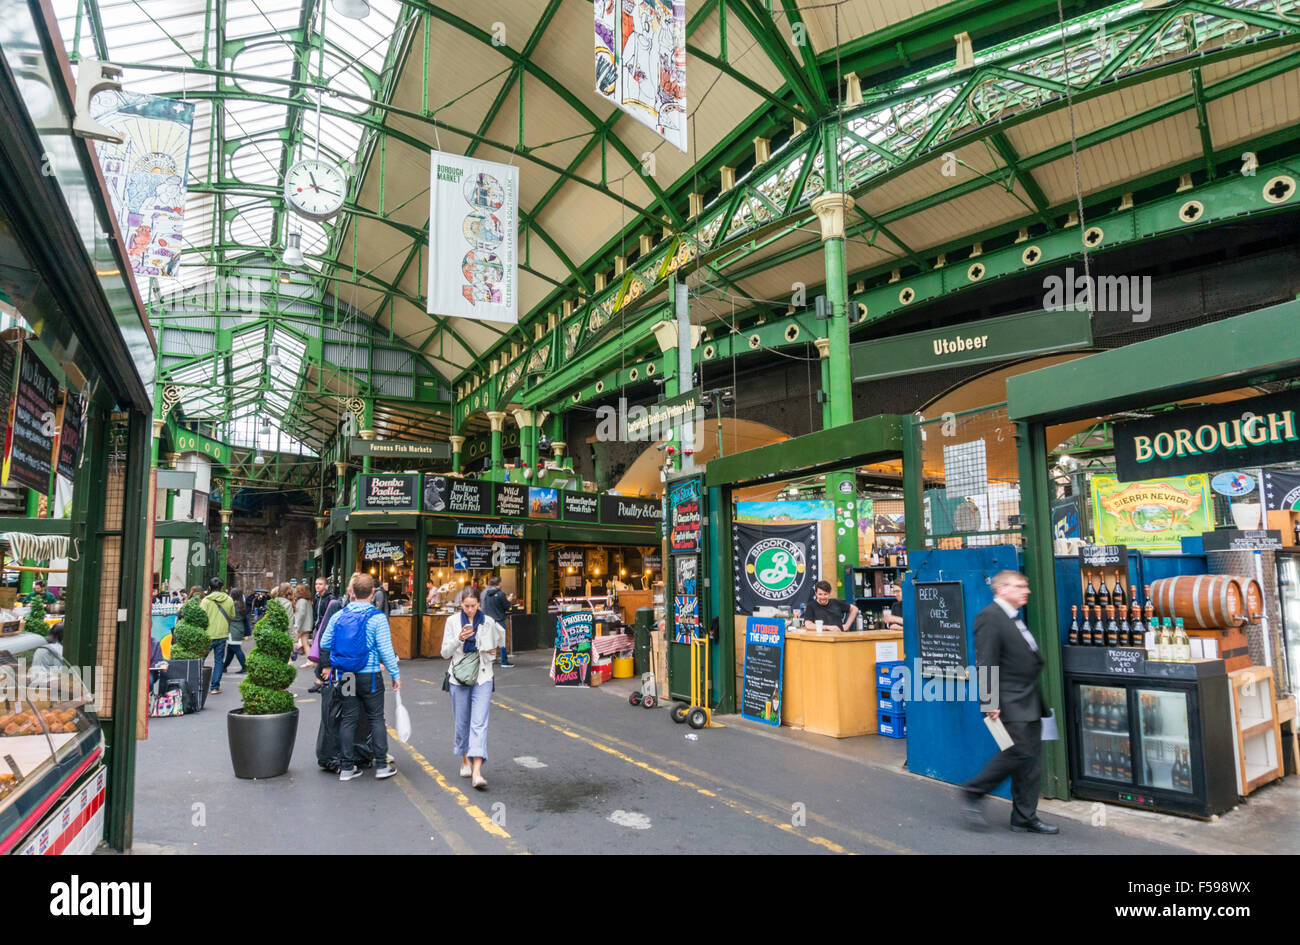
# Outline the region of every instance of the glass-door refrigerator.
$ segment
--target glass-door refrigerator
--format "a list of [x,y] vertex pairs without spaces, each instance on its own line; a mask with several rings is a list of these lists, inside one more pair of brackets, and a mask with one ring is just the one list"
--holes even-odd
[[1063,650],[1067,703],[1072,794],[1079,797],[1204,818],[1229,810],[1237,801],[1228,681],[1222,660],[1200,660],[1183,663],[1147,661],[1140,650],[1066,646]]

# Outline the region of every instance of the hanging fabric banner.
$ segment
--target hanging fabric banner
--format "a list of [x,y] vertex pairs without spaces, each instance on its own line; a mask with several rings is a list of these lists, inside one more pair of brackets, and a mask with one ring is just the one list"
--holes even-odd
[[595,43],[594,56],[596,92],[654,131],[683,153],[687,153],[686,62],[686,23],[685,0],[598,0],[593,4]]
[[97,95],[90,106],[93,117],[122,135],[123,143],[97,142],[97,150],[113,209],[124,239],[131,268],[137,276],[176,277],[181,257],[194,103],[138,93],[108,92]]
[[1267,510],[1300,510],[1300,473],[1296,472],[1265,470],[1263,474],[1265,497]]
[[431,159],[430,216],[427,313],[437,315],[516,323],[518,318],[517,252],[519,168],[432,150]]
[[736,614],[751,614],[759,606],[788,607],[801,606],[810,600],[812,584],[819,572],[819,525],[815,523],[798,525],[762,525],[736,524],[733,531],[734,565],[734,583],[736,590]]

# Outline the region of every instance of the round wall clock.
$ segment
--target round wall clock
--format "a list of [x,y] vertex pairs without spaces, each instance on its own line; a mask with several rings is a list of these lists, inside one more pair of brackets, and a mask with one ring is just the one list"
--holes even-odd
[[304,159],[292,165],[285,176],[284,195],[287,202],[296,213],[311,220],[324,221],[333,218],[343,206],[346,194],[347,182],[342,170],[335,165],[318,159]]

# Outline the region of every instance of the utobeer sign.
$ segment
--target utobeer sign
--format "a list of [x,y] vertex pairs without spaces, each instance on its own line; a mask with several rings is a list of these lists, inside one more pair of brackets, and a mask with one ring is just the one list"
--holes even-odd
[[1117,423],[1113,431],[1118,479],[1128,482],[1172,475],[1212,471],[1220,469],[1270,465],[1300,459],[1300,393],[1284,392],[1230,403],[1169,412],[1140,420]]

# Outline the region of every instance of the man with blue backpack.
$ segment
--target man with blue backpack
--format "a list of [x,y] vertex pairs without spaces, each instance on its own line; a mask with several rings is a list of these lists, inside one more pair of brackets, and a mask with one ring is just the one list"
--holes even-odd
[[[373,603],[375,585],[373,577],[361,573],[352,582],[353,600],[330,619],[320,640],[322,676],[327,680],[333,671],[339,673],[343,700],[340,739],[343,765],[340,769],[339,781],[348,781],[361,776],[355,752],[355,726],[363,709],[370,725],[376,759],[387,757],[387,736],[384,717],[384,688],[380,664],[389,671],[395,692],[400,690],[400,673],[387,618]],[[390,760],[375,770],[378,779],[391,778],[398,771]]]

